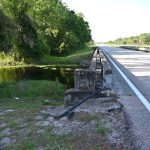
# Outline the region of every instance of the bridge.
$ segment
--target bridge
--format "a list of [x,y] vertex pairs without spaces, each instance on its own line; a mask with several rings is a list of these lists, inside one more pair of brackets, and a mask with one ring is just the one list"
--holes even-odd
[[[112,47],[102,46],[94,52],[90,67],[87,69],[77,69],[75,72],[75,88],[67,91],[65,94],[65,104],[69,104],[75,101],[80,101],[78,100],[83,99],[91,94],[98,89],[102,89],[103,92],[105,89],[109,89],[109,92],[114,90],[118,97],[118,101],[123,105],[123,110],[129,124],[129,129],[134,139],[134,144],[136,145],[136,149],[143,150],[150,150],[150,143],[149,145],[150,137],[150,95],[149,91],[150,87],[150,55],[145,51],[139,51],[133,48],[129,49],[129,47],[117,48]],[[108,90],[103,96],[108,94]],[[101,93],[100,91],[100,96],[102,96]]]

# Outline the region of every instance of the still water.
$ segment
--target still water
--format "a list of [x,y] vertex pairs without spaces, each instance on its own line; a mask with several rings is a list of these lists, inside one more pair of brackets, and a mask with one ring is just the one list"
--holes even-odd
[[35,67],[31,66],[33,67],[21,67],[13,68],[15,67],[5,68],[0,68],[0,83],[5,82],[11,81],[15,81],[28,80],[48,80],[55,81],[57,79],[63,84],[67,85],[68,88],[72,88],[74,85],[74,69],[75,71],[76,67],[71,67],[53,66]]

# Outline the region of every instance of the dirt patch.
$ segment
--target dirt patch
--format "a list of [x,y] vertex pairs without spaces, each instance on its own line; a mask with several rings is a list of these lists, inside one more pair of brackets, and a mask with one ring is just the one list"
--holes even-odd
[[[92,99],[88,101],[76,109],[74,117],[70,120],[65,117],[59,120],[56,120],[52,119],[53,114],[54,115],[59,114],[65,111],[67,108],[62,106],[60,107],[52,108],[50,107],[43,111],[51,116],[49,119],[51,120],[51,124],[52,126],[53,124],[54,128],[53,130],[55,134],[62,135],[73,134],[77,136],[78,137],[75,143],[77,150],[79,146],[80,148],[78,149],[96,149],[95,146],[98,147],[98,144],[105,149],[107,149],[111,148],[116,150],[120,150],[120,149],[124,150],[129,149],[127,150],[133,149],[133,146],[132,139],[130,136],[128,124],[125,117],[122,105],[112,98],[99,98],[95,99]],[[101,126],[99,130],[100,130],[100,135],[97,131],[97,127],[99,123],[100,121]],[[105,132],[106,129],[106,133],[102,135],[101,133]],[[81,143],[80,141],[85,141]],[[80,137],[85,137],[83,138]],[[89,144],[86,143],[91,143]]]
[[132,139],[130,136],[129,129],[123,109],[122,105],[115,99],[110,97],[103,98],[97,98],[88,100],[87,102],[83,104],[74,111],[75,113],[73,118],[71,119],[64,117],[59,120],[56,120],[52,117],[63,112],[68,109],[68,107],[62,106],[55,107],[51,106],[46,106],[44,109],[36,111],[30,110],[16,110],[7,112],[6,110],[1,111],[1,115],[0,118],[2,121],[0,125],[0,143],[1,149],[7,150],[10,149],[27,149],[31,150],[35,149],[52,150],[63,150],[61,149],[70,150],[126,150],[133,150]]

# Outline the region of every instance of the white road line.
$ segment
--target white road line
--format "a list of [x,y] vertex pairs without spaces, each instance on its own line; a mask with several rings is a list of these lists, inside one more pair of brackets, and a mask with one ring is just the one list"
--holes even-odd
[[137,96],[141,102],[142,102],[149,112],[150,112],[150,103],[148,101],[143,95],[136,87],[131,81],[120,69],[112,60],[104,50],[103,49],[103,53],[105,53],[105,54],[110,61],[115,67],[119,72],[130,87]]

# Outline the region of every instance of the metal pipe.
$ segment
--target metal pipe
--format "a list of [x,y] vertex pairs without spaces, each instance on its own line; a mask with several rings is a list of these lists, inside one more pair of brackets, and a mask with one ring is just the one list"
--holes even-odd
[[83,103],[87,101],[89,99],[96,95],[96,94],[102,90],[103,89],[100,89],[94,92],[90,95],[84,99],[80,101],[76,104],[61,114],[56,116],[53,116],[54,119],[59,119],[72,113],[72,111]]

